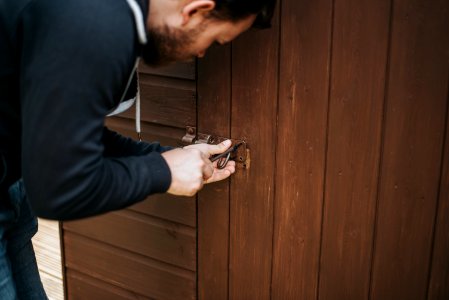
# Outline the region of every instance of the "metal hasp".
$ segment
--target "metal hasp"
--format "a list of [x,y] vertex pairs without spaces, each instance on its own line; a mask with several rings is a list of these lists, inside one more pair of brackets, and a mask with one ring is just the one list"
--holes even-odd
[[197,127],[187,126],[185,135],[182,139],[182,144],[186,146],[188,145],[205,143],[208,144],[218,144],[228,139],[232,141],[232,147],[241,144],[231,156],[231,160],[235,160],[237,167],[244,169],[249,169],[250,165],[250,152],[246,142],[243,140],[236,139],[232,139],[224,137],[212,135],[211,134],[197,133]]

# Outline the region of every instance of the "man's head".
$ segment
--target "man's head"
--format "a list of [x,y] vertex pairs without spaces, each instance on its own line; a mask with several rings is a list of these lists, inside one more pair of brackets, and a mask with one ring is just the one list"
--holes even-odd
[[143,57],[146,63],[155,66],[167,64],[176,61],[186,61],[196,57],[202,57],[210,46],[215,43],[222,44],[228,43],[252,26],[259,28],[268,28],[270,24],[276,0],[151,0],[149,16],[147,20],[148,36],[148,43],[144,48]]

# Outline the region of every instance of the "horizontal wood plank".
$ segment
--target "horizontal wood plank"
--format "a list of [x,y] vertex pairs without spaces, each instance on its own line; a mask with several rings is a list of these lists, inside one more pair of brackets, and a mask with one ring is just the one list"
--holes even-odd
[[[196,121],[196,83],[184,80],[179,80],[146,75],[147,76],[140,76],[141,104],[141,120],[148,122],[164,125],[183,128],[188,125],[194,125]],[[120,115],[123,117],[128,118],[135,118],[135,105]]]
[[61,278],[58,278],[46,273],[41,271],[40,273],[40,277],[46,293],[49,300],[63,300],[64,298],[64,292],[63,283]]
[[59,229],[59,223],[55,221],[51,221],[42,219],[39,219],[39,228],[38,233],[34,236],[32,240],[41,279],[45,290],[50,300],[63,300],[63,277],[62,270],[61,251]]
[[196,227],[196,199],[193,197],[177,197],[167,194],[157,194],[149,197],[144,201],[137,204],[128,209],[160,218],[182,224],[192,227]]
[[157,68],[149,66],[142,62],[139,66],[139,72],[147,74],[166,76],[170,77],[187,79],[191,80],[195,80],[195,62],[180,62],[166,66],[162,67],[157,67]]
[[152,299],[141,295],[134,292],[123,289],[76,271],[68,269],[66,274],[67,278],[67,298],[70,300],[98,299],[119,300],[133,300],[140,299],[138,300]]
[[[147,142],[154,142],[156,141],[161,143],[161,145],[168,146],[175,146],[173,147],[181,146],[182,137],[186,134],[185,128],[177,128],[154,124],[142,122],[142,139]],[[111,117],[106,120],[105,125],[109,128],[125,136],[135,139],[137,138],[136,129],[134,120],[118,117]]]
[[196,268],[196,233],[194,229],[170,222],[166,222],[129,211],[119,211],[96,217],[64,223],[64,230],[77,233],[90,238],[151,258],[194,271]]
[[196,280],[195,273],[152,260],[142,256],[131,253],[69,232],[65,232],[64,236],[65,248],[65,265],[69,270],[75,270],[128,291],[149,297],[159,299],[194,299],[196,292]]

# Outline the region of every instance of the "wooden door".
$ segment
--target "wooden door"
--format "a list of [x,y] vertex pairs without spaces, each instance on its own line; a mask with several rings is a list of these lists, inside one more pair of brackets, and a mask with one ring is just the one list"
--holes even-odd
[[250,169],[238,171],[229,182],[207,187],[198,195],[198,298],[206,299],[449,299],[449,198],[448,159],[449,1],[399,0],[362,1],[348,0],[281,0],[272,29],[265,32],[250,31],[226,48],[214,49],[198,64],[198,126],[200,131],[246,140],[251,152]]
[[[195,65],[181,65],[172,70],[142,70],[144,138],[177,145],[185,133],[185,125],[195,126],[198,132],[247,141],[251,159],[230,180],[207,186],[194,199],[155,196],[134,207],[93,219],[64,224],[65,260],[68,296],[72,299],[133,299],[137,298],[180,299],[449,299],[449,2],[445,0],[428,1],[424,0],[281,0],[271,30],[250,31],[229,46],[213,48]],[[108,122],[111,127],[125,134],[133,135],[132,111]]]

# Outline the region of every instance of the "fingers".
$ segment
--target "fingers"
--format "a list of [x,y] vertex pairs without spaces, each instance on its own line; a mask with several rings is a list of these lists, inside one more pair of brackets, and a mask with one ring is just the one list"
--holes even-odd
[[229,140],[227,140],[217,145],[209,145],[208,150],[209,154],[211,155],[220,154],[226,151],[232,144],[233,143]]
[[233,172],[228,169],[224,169],[222,170],[221,170],[214,172],[213,176],[203,182],[206,184],[208,184],[224,180],[231,176]]
[[201,169],[203,176],[203,180],[207,180],[208,179],[213,175],[214,171],[214,166],[207,156],[204,153],[197,149],[192,149],[191,151],[198,154],[200,156],[201,162]]
[[[186,149],[177,149],[165,152],[162,155],[166,161],[170,169],[172,176],[172,181],[167,193],[180,196],[192,196],[202,189],[204,184],[223,180],[227,178],[235,172],[235,162],[230,160],[224,169],[220,170],[217,167],[217,162],[212,163],[208,157],[208,150],[210,145],[198,145],[199,147],[194,147]],[[230,147],[230,140],[218,146],[211,146],[213,153],[224,151]]]
[[203,182],[206,184],[207,184],[219,181],[226,179],[232,175],[234,172],[235,174],[235,162],[233,161],[229,161],[227,165],[224,169],[215,169],[212,176]]
[[200,151],[195,149],[183,150],[185,149],[176,149],[162,153],[162,155],[169,167],[172,177],[171,185],[167,191],[167,193],[179,196],[191,196],[195,194],[200,190],[201,190],[204,184],[204,177],[210,178],[213,173],[213,166],[207,156]]
[[[230,160],[230,162],[229,160],[225,168],[229,166],[234,166],[234,168],[236,164],[235,161]],[[218,164],[219,162],[218,160],[214,162],[213,163],[214,168],[218,168]]]
[[203,179],[206,180],[207,180],[213,176],[214,172],[214,167],[211,162],[207,159],[207,162],[205,159],[204,164],[204,165],[202,169],[203,175]]

